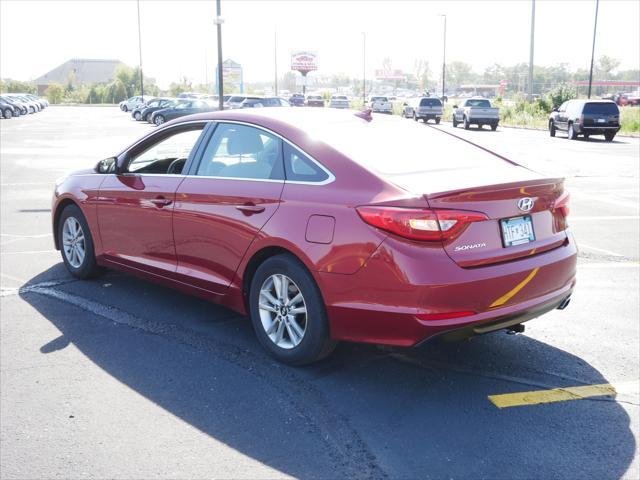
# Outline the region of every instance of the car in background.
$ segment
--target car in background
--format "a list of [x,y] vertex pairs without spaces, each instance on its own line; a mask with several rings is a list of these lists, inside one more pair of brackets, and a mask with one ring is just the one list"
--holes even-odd
[[17,109],[18,114],[14,116],[27,115],[29,110],[26,104],[18,100],[14,97],[11,97],[7,94],[0,96],[6,103],[11,104],[14,108],[14,113]]
[[306,99],[306,105],[310,107],[324,107],[325,105],[325,101],[323,96],[321,95],[308,95]]
[[548,124],[550,136],[555,137],[558,130],[567,132],[567,139],[574,140],[581,134],[586,140],[592,135],[603,135],[606,141],[612,141],[620,129],[620,112],[618,106],[614,101],[606,100],[568,100],[550,114]]
[[340,94],[332,95],[329,103],[329,107],[332,108],[342,109],[346,109],[350,108],[350,103],[348,97],[345,95]]
[[416,121],[421,120],[425,123],[427,123],[429,119],[434,120],[436,124],[439,124],[443,115],[443,103],[439,98],[433,97],[418,97],[410,99],[404,106],[403,113],[404,118],[412,118]]
[[272,107],[291,106],[291,104],[285,99],[279,97],[257,96],[259,95],[241,96],[237,95],[231,97],[225,105],[226,110],[227,109],[260,108],[261,107]]
[[126,112],[130,111],[134,109],[138,106],[142,104],[150,98],[149,96],[145,96],[137,95],[123,101],[119,103],[119,106],[122,111]]
[[499,112],[499,108],[493,107],[488,99],[478,96],[464,100],[461,106],[453,105],[453,127],[456,128],[458,124],[462,123],[465,129],[469,129],[470,125],[475,124],[479,129],[486,125],[490,125],[492,131],[496,130],[498,126],[500,117]]
[[16,104],[2,96],[0,96],[0,111],[2,118],[9,119],[22,115],[22,109]]
[[298,93],[294,93],[294,94],[290,96],[288,100],[291,106],[304,106],[305,104],[305,96],[302,94]]
[[160,109],[154,112],[150,116],[150,122],[158,126],[168,121],[187,115],[214,111],[218,109],[217,104],[208,100],[183,98],[179,99],[178,103],[167,108]]
[[39,102],[37,102],[23,94],[9,93],[5,95],[23,104],[27,107],[27,113],[33,114],[38,112],[42,110],[42,107]]
[[393,114],[393,107],[391,102],[388,97],[384,96],[372,96],[370,99],[369,105],[373,113],[382,113]]
[[149,114],[156,110],[160,108],[165,108],[169,106],[169,103],[172,99],[165,97],[158,97],[149,100],[138,106],[132,110],[131,116],[137,121],[146,121]]
[[[567,226],[568,197],[563,178],[545,177],[467,141],[390,116],[369,116],[328,109],[263,108],[255,111],[229,110],[188,117],[158,128],[117,155],[56,181],[51,211],[53,237],[68,273],[83,280],[100,275],[103,266],[130,272],[215,302],[249,316],[260,344],[278,360],[295,365],[313,362],[329,355],[340,340],[408,347],[420,345],[433,338],[458,339],[499,330],[522,329],[522,323],[568,305],[576,281],[577,245]],[[415,154],[428,151],[445,152],[447,156]]]

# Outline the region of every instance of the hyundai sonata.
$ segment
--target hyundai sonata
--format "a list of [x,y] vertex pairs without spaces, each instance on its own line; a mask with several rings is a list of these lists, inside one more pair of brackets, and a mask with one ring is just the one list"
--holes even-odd
[[413,347],[437,336],[458,338],[504,329],[519,329],[522,322],[567,305],[575,283],[576,245],[567,227],[568,196],[561,178],[546,178],[507,159],[441,131],[375,114],[301,107],[297,109],[270,109],[234,110],[193,115],[169,122],[90,170],[79,171],[56,182],[52,213],[55,243],[69,272],[80,279],[95,276],[105,267],[119,269],[190,293],[249,315],[260,343],[277,359],[292,364],[310,363],[330,353],[339,340]]

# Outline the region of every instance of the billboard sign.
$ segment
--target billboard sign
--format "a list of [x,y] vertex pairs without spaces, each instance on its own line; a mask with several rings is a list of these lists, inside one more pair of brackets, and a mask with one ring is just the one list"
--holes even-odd
[[291,70],[298,71],[304,74],[308,73],[308,72],[317,70],[317,56],[314,52],[306,51],[300,51],[292,53],[291,58]]
[[401,71],[397,69],[393,70],[389,69],[375,69],[375,78],[378,80],[406,80],[406,74]]

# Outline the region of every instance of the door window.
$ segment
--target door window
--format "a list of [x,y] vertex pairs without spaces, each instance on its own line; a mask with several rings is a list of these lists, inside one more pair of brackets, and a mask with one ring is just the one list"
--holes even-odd
[[304,154],[292,146],[285,144],[284,148],[286,181],[295,181],[319,183],[329,179],[328,173],[321,168],[314,162]]
[[265,131],[249,126],[233,124],[220,124],[216,129],[204,153],[195,175],[231,178],[284,180],[282,164],[281,140]]
[[134,173],[153,174],[180,174],[191,152],[203,130],[204,125],[191,125],[187,129],[183,128],[169,136],[165,136],[160,140],[139,153],[135,154],[128,167],[128,172]]

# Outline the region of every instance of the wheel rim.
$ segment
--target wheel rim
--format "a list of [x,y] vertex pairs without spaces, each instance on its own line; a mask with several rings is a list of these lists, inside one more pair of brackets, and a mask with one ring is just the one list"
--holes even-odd
[[292,349],[299,345],[306,333],[307,321],[307,307],[303,296],[298,286],[288,276],[281,274],[274,274],[267,278],[262,285],[259,296],[259,312],[262,326],[269,339],[277,346],[284,349]]
[[164,123],[164,118],[161,116],[157,116],[155,120],[156,125],[160,125],[160,124]]
[[138,120],[142,119],[141,118],[141,114],[140,113],[136,113],[135,115],[135,119]]
[[65,257],[71,266],[78,268],[83,264],[86,253],[86,246],[84,233],[82,227],[76,218],[70,217],[66,219],[63,225],[62,237],[63,249]]

